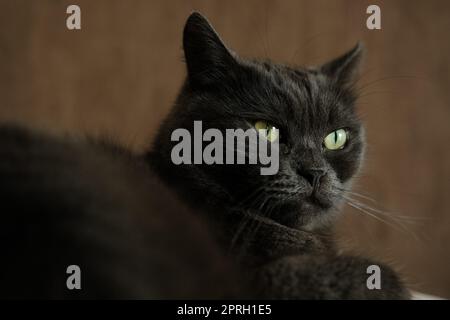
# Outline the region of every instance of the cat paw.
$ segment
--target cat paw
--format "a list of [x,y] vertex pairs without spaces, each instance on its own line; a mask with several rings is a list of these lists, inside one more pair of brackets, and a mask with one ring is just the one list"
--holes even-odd
[[257,270],[255,278],[261,297],[272,299],[391,299],[409,299],[410,295],[397,274],[389,267],[363,258],[346,256],[291,256],[282,258],[267,264]]

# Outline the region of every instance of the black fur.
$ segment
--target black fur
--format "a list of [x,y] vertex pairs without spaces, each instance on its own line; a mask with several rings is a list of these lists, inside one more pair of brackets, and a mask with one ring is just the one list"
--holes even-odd
[[[291,298],[394,298],[408,297],[394,272],[383,266],[385,289],[378,292],[366,289],[368,260],[351,257],[340,257],[335,253],[331,236],[331,227],[342,202],[345,191],[350,189],[352,178],[359,169],[363,156],[364,138],[362,125],[355,112],[355,95],[352,89],[362,55],[362,48],[360,44],[344,55],[322,66],[314,68],[292,67],[269,62],[243,59],[227,48],[205,18],[194,12],[186,23],[183,41],[188,75],[175,106],[163,124],[147,158],[163,179],[194,207],[205,209],[222,246],[233,253],[255,276],[255,284],[266,297]],[[228,128],[249,129],[258,120],[268,121],[280,129],[280,171],[274,176],[261,176],[258,165],[174,165],[171,160],[171,150],[175,143],[170,138],[174,129],[185,128],[192,131],[194,120],[202,120],[203,129],[216,128],[224,132]],[[349,134],[349,141],[342,150],[330,151],[323,148],[323,140],[327,134],[343,127]],[[310,174],[311,170],[320,170],[325,173],[318,187],[313,187]],[[250,266],[258,266],[256,271]]]
[[[225,46],[206,20],[197,12],[189,17],[184,32],[184,46],[188,75],[174,108],[163,124],[151,150],[143,158],[118,147],[78,139],[54,137],[10,126],[0,126],[0,210],[2,217],[0,232],[1,263],[0,268],[0,298],[208,298],[231,297],[324,299],[407,298],[408,294],[396,274],[387,267],[377,263],[382,269],[382,290],[368,290],[366,268],[375,263],[363,258],[337,255],[333,244],[331,228],[342,199],[361,163],[364,145],[363,129],[354,109],[355,98],[352,89],[362,50],[359,45],[343,56],[318,68],[299,68],[240,58]],[[194,120],[202,120],[204,128],[249,128],[257,120],[267,120],[281,129],[280,171],[275,176],[261,176],[258,165],[173,165],[170,155],[173,144],[169,139],[173,130],[179,128],[192,129]],[[322,145],[323,139],[329,132],[344,127],[351,137],[343,150],[327,152]],[[72,264],[80,265],[82,272],[82,291],[69,291],[66,287],[66,267]],[[312,182],[312,169],[325,172],[319,184]]]
[[[0,299],[31,298],[48,299],[59,298],[148,298],[225,298],[236,297],[237,292],[233,268],[215,245],[200,219],[177,200],[176,196],[167,190],[139,157],[117,147],[71,138],[58,138],[10,126],[2,126],[0,130],[0,211],[1,215],[0,242],[1,259],[0,270]],[[66,286],[66,268],[73,264],[81,267],[81,290],[68,290]]]
[[[160,135],[156,138],[154,148],[156,165],[164,177],[178,185],[181,177],[186,177],[182,183],[189,186],[188,197],[198,203],[197,195],[206,198],[208,203],[213,203],[219,207],[235,207],[239,210],[244,209],[236,205],[244,201],[256,190],[264,186],[263,197],[254,202],[252,206],[260,206],[263,200],[268,200],[262,208],[252,208],[260,214],[270,215],[274,220],[292,227],[307,227],[309,223],[329,220],[341,202],[341,189],[350,187],[351,179],[360,165],[363,149],[363,136],[360,122],[355,113],[354,106],[355,97],[347,84],[352,82],[349,76],[360,58],[361,49],[359,45],[349,53],[321,68],[310,69],[296,68],[264,62],[244,60],[227,50],[218,37],[201,16],[193,14],[188,21],[184,33],[184,45],[189,75],[174,108],[161,128]],[[195,120],[202,120],[204,129],[217,128],[223,131],[228,128],[250,129],[254,122],[261,119],[269,121],[281,130],[281,147],[284,152],[280,157],[280,172],[274,176],[260,176],[258,166],[190,165],[174,166],[170,158],[170,151],[175,143],[169,142],[172,131],[177,128],[191,128]],[[328,133],[340,128],[346,128],[350,135],[349,143],[342,151],[324,151],[323,140]],[[319,169],[327,172],[315,197],[311,197],[311,186],[302,170]]]

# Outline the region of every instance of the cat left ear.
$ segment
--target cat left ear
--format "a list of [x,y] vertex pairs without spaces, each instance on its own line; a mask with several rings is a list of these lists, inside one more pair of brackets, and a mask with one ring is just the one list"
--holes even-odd
[[199,12],[194,12],[189,17],[184,28],[183,41],[184,53],[188,71],[188,77],[191,84],[196,85],[207,85],[212,83],[219,79],[231,70],[236,61],[232,54],[225,46],[216,32],[206,19]]
[[352,49],[346,53],[339,57],[327,63],[320,68],[321,72],[327,75],[332,78],[334,78],[337,83],[346,86],[352,85],[356,80],[359,73],[360,66],[364,53],[364,47],[362,43],[358,42],[356,46]]

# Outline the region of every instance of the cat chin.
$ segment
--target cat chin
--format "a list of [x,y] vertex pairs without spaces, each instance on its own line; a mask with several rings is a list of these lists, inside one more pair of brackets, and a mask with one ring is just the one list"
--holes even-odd
[[313,230],[325,227],[332,223],[334,220],[336,210],[333,210],[331,203],[325,205],[324,203],[318,204],[317,201],[312,201],[304,198],[302,201],[294,201],[286,202],[276,210],[268,217],[278,223],[290,228],[308,230]]

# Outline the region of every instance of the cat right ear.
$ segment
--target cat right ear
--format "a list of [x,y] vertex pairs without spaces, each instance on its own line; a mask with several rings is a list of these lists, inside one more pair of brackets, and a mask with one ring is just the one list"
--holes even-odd
[[362,43],[358,42],[355,47],[346,53],[335,59],[327,63],[321,67],[321,71],[334,79],[343,86],[351,86],[356,80],[359,73],[360,66],[364,53],[364,47]]
[[206,86],[214,83],[221,79],[236,65],[236,61],[232,53],[228,50],[207,20],[201,14],[194,12],[189,17],[184,28],[183,41],[184,52],[186,61],[189,81],[193,86]]

